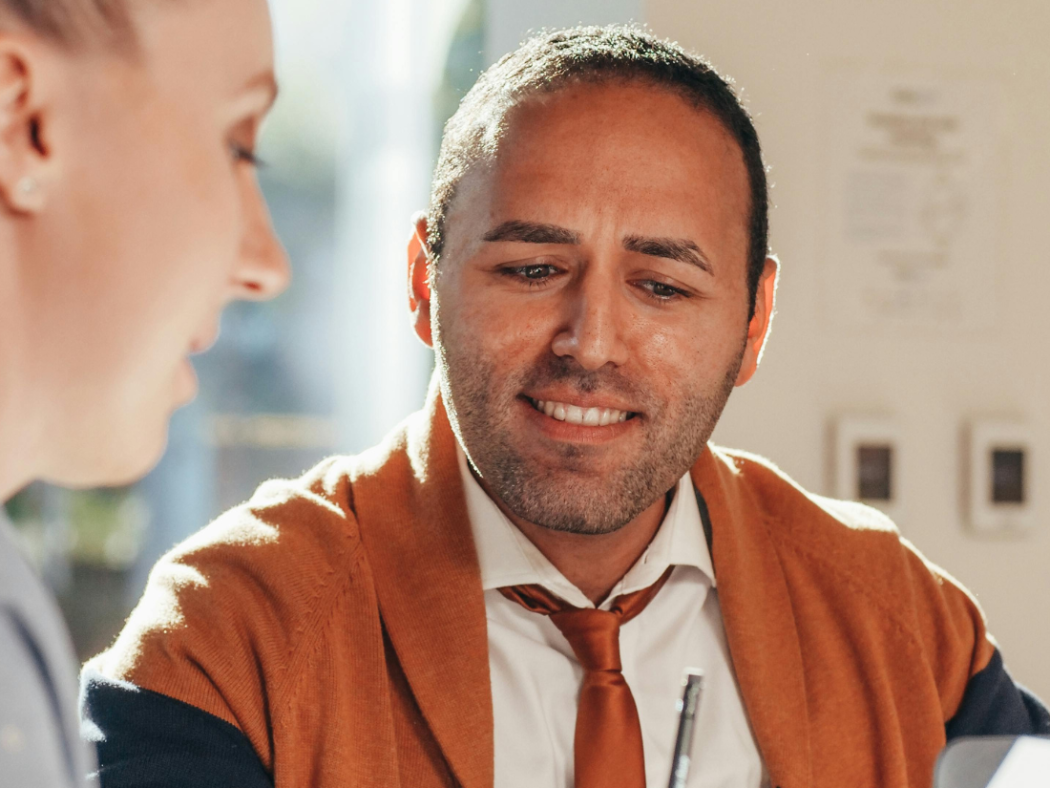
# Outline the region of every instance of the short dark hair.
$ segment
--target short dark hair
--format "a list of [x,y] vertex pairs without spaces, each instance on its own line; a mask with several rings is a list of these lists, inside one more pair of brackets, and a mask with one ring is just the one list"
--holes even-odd
[[123,45],[130,44],[132,39],[132,26],[126,0],[0,0],[0,19],[14,19],[44,38],[68,46],[79,46],[95,41],[106,40]]
[[483,73],[447,123],[434,176],[428,217],[428,246],[435,261],[441,257],[446,236],[446,220],[461,180],[476,163],[495,154],[504,131],[508,112],[533,97],[551,94],[575,84],[623,81],[637,81],[673,91],[695,107],[712,113],[740,146],[748,175],[750,191],[748,281],[751,314],[768,250],[768,184],[757,133],[751,117],[732,88],[732,80],[720,75],[706,60],[669,41],[660,39],[635,26],[577,27],[534,36]]

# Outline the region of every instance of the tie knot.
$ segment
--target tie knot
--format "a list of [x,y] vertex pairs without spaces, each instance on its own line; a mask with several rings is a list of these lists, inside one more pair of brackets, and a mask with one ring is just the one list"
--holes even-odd
[[613,601],[610,611],[577,608],[565,602],[539,585],[521,585],[499,589],[503,595],[533,612],[549,615],[569,643],[581,665],[588,671],[620,671],[622,667],[620,659],[619,640],[620,626],[641,613],[669,578],[673,567],[669,567],[659,579],[647,588],[619,596]]
[[619,643],[619,635],[622,619],[619,613],[592,609],[580,609],[572,608],[551,614],[551,620],[563,634],[573,650],[581,666],[587,671],[622,671]]

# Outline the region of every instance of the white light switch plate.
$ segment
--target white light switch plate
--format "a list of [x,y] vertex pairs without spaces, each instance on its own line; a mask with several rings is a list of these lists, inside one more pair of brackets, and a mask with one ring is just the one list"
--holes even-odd
[[[1023,532],[1033,526],[1036,456],[1031,426],[1022,421],[981,419],[970,422],[967,439],[966,474],[967,488],[965,497],[968,505],[968,519],[974,532],[987,534]],[[995,501],[993,494],[995,470],[993,460],[995,451],[1021,452],[1023,457],[1021,483],[1023,501]]]
[[[897,421],[889,417],[849,414],[845,414],[836,419],[834,426],[832,469],[834,496],[848,500],[858,500],[884,512],[899,525],[903,515],[901,475],[901,431]],[[889,485],[890,489],[890,500],[871,499],[860,496],[860,475],[859,450],[861,446],[879,447],[884,446],[889,448],[891,452]]]

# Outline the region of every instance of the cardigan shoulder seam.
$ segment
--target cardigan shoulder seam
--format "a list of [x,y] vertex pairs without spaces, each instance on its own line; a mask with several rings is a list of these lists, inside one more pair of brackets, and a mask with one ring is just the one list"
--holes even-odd
[[[317,585],[313,600],[308,604],[311,612],[304,626],[299,629],[295,636],[297,642],[285,664],[283,674],[273,694],[274,708],[278,707],[292,684],[297,668],[318,638],[322,636],[326,628],[324,623],[330,616],[332,607],[339,596],[352,581],[353,572],[360,563],[365,552],[359,534],[347,534],[346,537],[352,544],[346,558],[332,563],[323,579]],[[351,501],[347,505],[348,515],[355,517]]]
[[[284,673],[274,693],[274,708],[279,707],[293,682],[298,667],[315,643],[323,634],[326,629],[324,623],[330,617],[332,605],[349,583],[351,571],[359,564],[362,554],[362,546],[358,543],[347,562],[347,570],[342,578],[334,582],[322,584],[315,598],[320,602],[316,606],[312,605],[313,611],[309,617],[308,622],[300,631],[299,641],[286,663]],[[336,573],[331,569],[330,574]]]
[[[818,554],[800,545],[795,541],[782,536],[782,530],[775,527],[768,510],[759,499],[754,490],[748,484],[743,491],[751,500],[753,506],[763,512],[762,524],[771,541],[777,546],[778,562],[782,563],[779,550],[788,550],[802,559],[817,565],[839,578],[852,589],[860,594],[881,612],[884,619],[892,622],[893,628],[906,639],[925,656],[925,652],[919,639],[911,626],[901,619],[898,609],[885,603],[880,597],[870,591],[866,585],[857,581],[849,572],[844,571],[839,565],[828,561]],[[725,452],[734,460],[755,461],[753,457],[744,453]],[[892,534],[898,550],[906,549],[901,542],[899,534],[895,531],[884,531],[887,538]],[[759,463],[764,469],[770,470],[765,463]],[[800,493],[805,494],[799,487]]]
[[887,604],[864,584],[857,581],[851,573],[844,571],[837,564],[828,561],[816,553],[789,540],[780,539],[775,536],[777,529],[773,528],[767,515],[763,520],[763,524],[773,541],[781,549],[789,551],[806,561],[819,566],[822,570],[834,575],[856,592],[862,596],[881,613],[884,621],[893,623],[891,628],[904,638],[923,655],[924,662],[928,662],[927,656],[917,635],[912,628],[901,616],[898,609]]

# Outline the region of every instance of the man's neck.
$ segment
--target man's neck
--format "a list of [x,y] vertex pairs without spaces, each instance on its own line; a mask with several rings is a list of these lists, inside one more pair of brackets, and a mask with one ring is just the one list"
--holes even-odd
[[599,605],[642,555],[658,531],[666,513],[668,496],[664,495],[626,525],[613,533],[603,534],[583,534],[554,531],[524,520],[507,509],[499,498],[479,479],[488,495],[511,521],[562,574],[570,582],[574,585],[595,605]]

